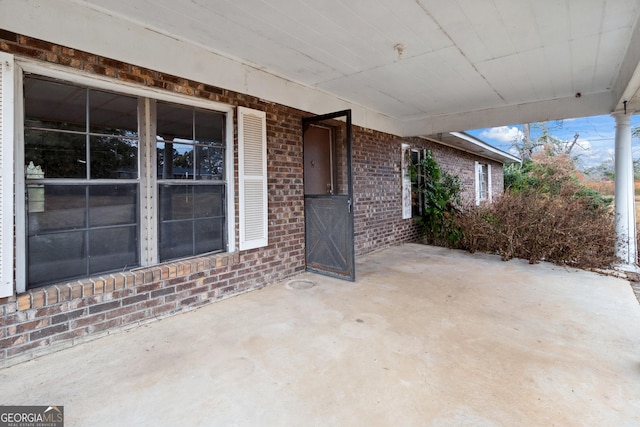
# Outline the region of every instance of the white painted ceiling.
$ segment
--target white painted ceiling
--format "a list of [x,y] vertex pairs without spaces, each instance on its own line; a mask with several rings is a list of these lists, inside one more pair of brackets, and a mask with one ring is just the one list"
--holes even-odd
[[640,46],[639,34],[640,0],[218,0],[74,0],[74,4],[86,6],[208,50],[294,82],[333,94],[338,97],[407,124],[407,133],[420,134],[420,126],[414,124],[435,118],[451,118],[451,130],[462,130],[464,124],[511,124],[520,113],[522,120],[564,118],[590,114],[605,114],[621,107],[624,100],[640,108],[637,91],[640,86]]

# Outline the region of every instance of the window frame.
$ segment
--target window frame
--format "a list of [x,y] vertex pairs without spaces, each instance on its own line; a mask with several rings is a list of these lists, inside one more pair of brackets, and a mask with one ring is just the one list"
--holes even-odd
[[[480,203],[485,202],[492,203],[492,194],[491,171],[491,165],[488,163],[484,163],[477,161],[475,163],[475,169],[476,205],[480,205]],[[485,187],[484,195],[482,190],[483,184]]]
[[14,237],[14,219],[15,215],[14,206],[14,172],[13,164],[15,153],[14,145],[15,107],[15,63],[14,56],[0,51],[0,180],[0,224],[1,228],[0,239],[0,299],[14,294],[14,260],[15,256]]
[[[154,173],[156,160],[155,127],[155,101],[161,101],[218,112],[225,114],[225,153],[224,178],[220,184],[226,186],[226,232],[227,252],[236,252],[235,221],[234,118],[234,107],[230,105],[121,81],[106,77],[22,58],[15,58],[15,83],[14,136],[15,184],[16,292],[21,293],[27,290],[27,250],[26,197],[17,197],[26,193],[24,146],[24,97],[23,86],[25,74],[34,74],[70,83],[131,96],[135,96],[139,98],[138,124],[139,128],[138,179],[140,203],[139,208],[139,236],[140,240],[139,257],[141,267],[158,264],[158,227],[157,220],[159,212],[157,197],[158,181]],[[145,140],[148,135],[153,135],[149,142]]]
[[412,205],[413,199],[412,195],[413,193],[413,184],[411,176],[412,151],[409,144],[405,143],[401,143],[401,187],[402,219],[411,219],[413,207]]

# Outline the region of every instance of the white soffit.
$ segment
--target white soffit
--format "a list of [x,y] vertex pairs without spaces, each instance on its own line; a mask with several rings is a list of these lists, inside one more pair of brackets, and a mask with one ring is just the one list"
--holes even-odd
[[610,113],[625,95],[637,93],[637,41],[640,0],[378,0],[358,1],[336,0],[232,0],[212,2],[197,0],[0,0],[0,28],[21,33],[246,93],[319,114],[352,107],[356,124],[396,133],[416,135],[528,121]]

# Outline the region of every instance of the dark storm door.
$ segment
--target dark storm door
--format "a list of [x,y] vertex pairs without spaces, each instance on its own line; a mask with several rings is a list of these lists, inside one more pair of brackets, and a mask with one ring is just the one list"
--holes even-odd
[[310,271],[351,281],[355,279],[353,208],[353,196],[351,146],[352,133],[351,126],[351,109],[330,114],[303,119],[305,212],[306,268]]

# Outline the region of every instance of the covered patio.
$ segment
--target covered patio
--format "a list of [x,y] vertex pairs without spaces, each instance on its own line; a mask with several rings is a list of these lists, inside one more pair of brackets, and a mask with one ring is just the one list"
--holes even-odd
[[0,387],[0,401],[13,404],[64,405],[66,426],[169,425],[283,426],[288,425],[378,425],[489,426],[592,425],[631,426],[640,424],[640,308],[627,280],[548,264],[530,265],[518,259],[503,263],[498,256],[469,253],[415,244],[405,244],[357,258],[358,279],[351,283],[307,273],[273,285],[188,312],[86,342],[0,371],[0,381],[12,387]]
[[[623,269],[636,270],[638,255],[636,234],[630,116],[640,110],[640,44],[640,4],[639,0],[535,1],[510,2],[497,0],[436,2],[431,0],[358,2],[326,1],[318,3],[294,0],[229,2],[122,0],[1,1],[0,28],[167,73],[204,82],[317,114],[353,109],[353,124],[406,137],[414,137],[486,127],[612,114],[616,121],[615,156],[617,253]],[[125,77],[131,81],[142,81],[136,70]]]

